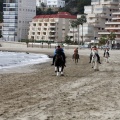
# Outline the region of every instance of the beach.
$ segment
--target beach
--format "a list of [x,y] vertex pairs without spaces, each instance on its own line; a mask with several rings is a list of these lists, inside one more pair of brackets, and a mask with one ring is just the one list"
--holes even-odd
[[[120,54],[120,50],[110,50],[110,58],[109,63],[106,63],[103,57],[103,51],[99,50],[100,55],[102,64],[99,67],[99,71],[95,72],[91,67],[91,63],[90,65],[89,60],[90,49],[79,49],[80,59],[77,65],[72,59],[73,49],[64,49],[67,57],[67,61],[66,66],[64,70],[64,76],[56,76],[56,73],[54,71],[54,66],[51,66],[51,61],[46,63],[40,64],[31,65],[24,67],[14,69],[0,74],[0,120],[119,120],[120,118],[120,92],[119,94],[120,88],[120,60],[119,62]],[[16,48],[0,48],[3,50],[14,51],[39,53],[43,53],[52,56],[54,49],[43,48],[26,48],[22,49]]]

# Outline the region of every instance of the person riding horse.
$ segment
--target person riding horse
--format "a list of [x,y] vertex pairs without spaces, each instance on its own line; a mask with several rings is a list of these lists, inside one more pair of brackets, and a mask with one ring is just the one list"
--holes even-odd
[[104,56],[105,58],[105,53],[107,53],[109,58],[110,54],[109,56],[109,48],[105,48],[104,53],[103,57]]
[[73,53],[72,59],[75,60],[75,63],[78,63],[79,56],[78,52],[78,48],[75,48],[74,51],[74,55]]
[[[56,55],[59,55],[63,57],[64,64],[66,61],[66,59],[65,54],[63,49],[58,45],[56,49],[55,47],[54,57],[53,55],[53,61],[51,65],[55,65],[54,64],[56,58]],[[67,65],[63,65],[65,66]]]
[[90,58],[90,62],[88,63],[91,63],[92,57],[92,51],[95,51],[96,55],[98,59],[98,61],[101,65],[100,58],[100,56],[99,56],[97,47],[95,46],[91,48]]

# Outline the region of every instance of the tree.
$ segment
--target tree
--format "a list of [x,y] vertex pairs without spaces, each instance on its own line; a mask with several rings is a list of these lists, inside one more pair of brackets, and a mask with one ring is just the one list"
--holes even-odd
[[99,45],[105,45],[107,41],[108,37],[107,39],[107,35],[102,35],[99,41]]
[[86,23],[87,19],[86,21],[86,17],[87,16],[83,15],[81,17],[82,25],[81,23],[82,27],[82,44],[81,42],[82,46],[84,42],[83,41],[83,24]]
[[42,12],[41,8],[36,8],[36,15],[40,15],[43,14],[43,10]]
[[86,23],[86,17],[87,16],[83,15],[81,17],[77,19],[78,31],[78,42],[80,42],[79,39],[79,25],[82,25],[82,34],[81,38],[82,38],[81,44],[83,45],[83,23]]
[[30,43],[29,39],[26,39],[26,42],[28,48],[29,41]]
[[113,43],[116,37],[115,33],[113,32],[111,32],[108,37],[110,41],[110,46],[112,50],[112,41]]
[[42,1],[41,6],[43,10],[43,12],[46,6]]
[[77,25],[76,21],[71,21],[71,26],[73,29],[73,41],[75,41],[74,38],[74,28],[78,26]]
[[53,12],[51,8],[48,8],[46,12],[46,14],[53,14]]
[[71,42],[70,38],[71,37],[67,36],[65,38],[65,43],[70,44]]

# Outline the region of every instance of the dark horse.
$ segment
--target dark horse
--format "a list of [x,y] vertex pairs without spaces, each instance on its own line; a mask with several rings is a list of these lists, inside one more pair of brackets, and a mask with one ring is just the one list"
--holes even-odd
[[73,60],[75,60],[75,63],[78,63],[79,55],[78,53],[74,53],[72,57]]
[[55,59],[55,72],[57,72],[57,76],[58,76],[62,75],[63,77],[63,71],[65,64],[65,56],[63,55],[56,54]]

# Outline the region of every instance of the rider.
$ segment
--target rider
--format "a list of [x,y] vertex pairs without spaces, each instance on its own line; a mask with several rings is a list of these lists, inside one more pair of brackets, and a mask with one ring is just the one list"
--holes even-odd
[[75,48],[74,53],[74,54],[78,54],[78,48]]
[[64,62],[66,62],[65,58],[66,60],[65,55],[63,48],[59,47],[61,46],[59,44],[55,50],[53,58],[53,61],[51,65],[54,65],[56,54],[62,55]]
[[104,55],[103,55],[105,58],[105,52],[107,52],[108,53],[108,57],[109,55],[109,48],[105,48],[104,51]]
[[98,56],[98,61],[101,65],[100,58],[100,56],[99,56],[97,47],[95,46],[91,48],[90,61],[89,63],[91,63],[92,57],[92,51],[95,51],[97,58]]
[[74,55],[78,55],[78,59],[79,59],[78,48],[75,48],[74,51],[74,53],[72,57],[73,58],[76,56]]

